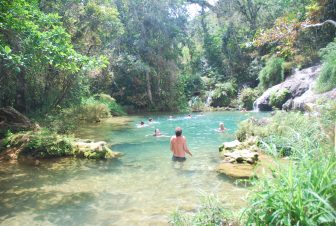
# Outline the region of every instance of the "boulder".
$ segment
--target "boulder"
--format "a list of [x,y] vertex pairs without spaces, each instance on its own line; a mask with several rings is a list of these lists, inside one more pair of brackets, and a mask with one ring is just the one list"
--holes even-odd
[[290,92],[290,99],[284,99],[284,103],[282,105],[282,109],[287,110],[305,110],[304,106],[308,103],[314,103],[322,97],[326,97],[330,99],[336,97],[336,89],[323,94],[316,94],[313,88],[319,74],[321,70],[321,65],[311,67],[298,71],[297,71],[283,82],[268,89],[255,101],[254,105],[256,110],[265,111],[269,111],[273,109],[270,103],[270,96],[274,93],[278,93],[286,89]]
[[35,124],[31,122],[28,118],[13,108],[11,107],[3,107],[5,108],[0,108],[0,137],[4,134],[9,130],[12,132],[16,132],[26,130],[34,129],[36,126]]
[[245,163],[254,164],[258,159],[258,153],[245,149],[241,150],[237,150],[233,152],[230,152],[224,153],[224,162],[228,162],[232,163],[236,162],[237,163]]
[[230,151],[238,147],[241,143],[240,141],[236,140],[229,142],[224,142],[219,148],[219,152],[228,151]]

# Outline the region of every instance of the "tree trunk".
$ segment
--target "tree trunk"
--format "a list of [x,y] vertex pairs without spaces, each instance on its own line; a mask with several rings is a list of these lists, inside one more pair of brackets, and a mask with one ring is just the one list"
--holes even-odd
[[150,76],[149,72],[146,72],[147,89],[147,93],[151,106],[153,103],[153,101],[151,89]]

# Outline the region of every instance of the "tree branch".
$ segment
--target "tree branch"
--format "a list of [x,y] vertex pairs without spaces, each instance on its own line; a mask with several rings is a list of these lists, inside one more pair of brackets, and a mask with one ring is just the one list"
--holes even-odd
[[328,23],[332,24],[336,29],[336,21],[331,20],[327,20],[321,23],[313,24],[302,24],[302,27],[305,28],[316,27],[320,27]]

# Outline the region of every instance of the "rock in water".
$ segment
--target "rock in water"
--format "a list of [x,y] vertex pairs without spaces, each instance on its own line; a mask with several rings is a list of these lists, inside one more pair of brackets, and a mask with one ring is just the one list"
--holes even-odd
[[86,140],[78,140],[72,144],[75,148],[75,149],[74,153],[76,157],[80,157],[92,159],[108,159],[117,158],[121,156],[122,156],[122,154],[118,152],[113,151],[108,147],[106,142],[102,141],[95,142]]
[[241,143],[240,141],[236,140],[229,142],[224,142],[219,148],[219,152],[231,151],[232,150],[238,147]]
[[245,149],[241,150],[237,150],[233,152],[230,152],[224,153],[224,161],[234,163],[232,162],[241,163],[245,163],[254,164],[258,159],[258,155],[260,155],[256,152],[253,152],[249,150]]
[[5,108],[0,108],[0,137],[4,134],[9,130],[12,132],[16,132],[24,130],[34,129],[35,125],[25,116],[13,108],[11,107],[3,107]]

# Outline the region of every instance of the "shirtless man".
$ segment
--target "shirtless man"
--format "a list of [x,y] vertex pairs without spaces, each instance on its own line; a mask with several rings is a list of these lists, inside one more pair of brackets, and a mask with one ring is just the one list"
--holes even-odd
[[179,127],[178,126],[175,130],[175,136],[172,136],[170,140],[170,148],[173,153],[173,155],[172,160],[175,161],[182,162],[186,160],[185,155],[185,153],[188,153],[191,157],[192,155],[192,154],[189,150],[186,143],[186,139],[183,135],[182,137],[182,129]]

